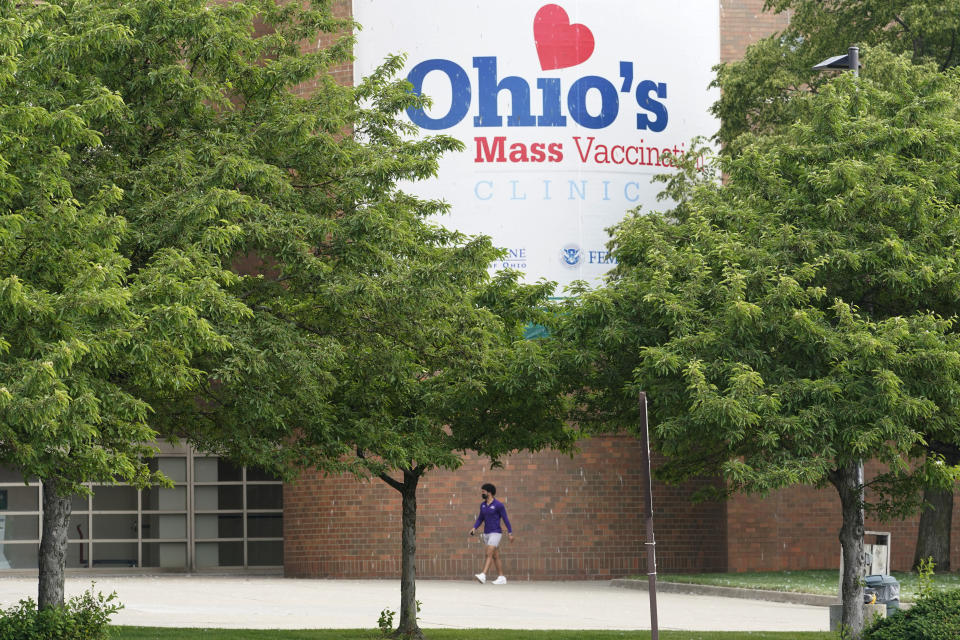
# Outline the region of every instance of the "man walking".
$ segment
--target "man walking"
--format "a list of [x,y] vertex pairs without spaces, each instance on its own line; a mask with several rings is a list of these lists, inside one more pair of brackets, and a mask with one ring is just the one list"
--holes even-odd
[[501,518],[506,526],[510,542],[514,541],[511,526],[503,503],[495,499],[496,488],[493,484],[487,483],[482,485],[481,490],[482,501],[479,514],[470,532],[471,537],[483,523],[483,531],[481,538],[485,546],[486,560],[482,571],[474,577],[482,584],[486,582],[486,573],[494,563],[499,576],[491,583],[497,585],[507,584],[503,572],[499,552],[499,545],[502,537]]

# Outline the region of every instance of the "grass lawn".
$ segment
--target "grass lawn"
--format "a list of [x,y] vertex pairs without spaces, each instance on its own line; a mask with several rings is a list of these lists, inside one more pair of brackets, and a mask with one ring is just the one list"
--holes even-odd
[[[123,627],[112,627],[114,640],[383,640],[379,630],[256,630]],[[647,640],[651,637],[649,631],[540,631],[485,629],[452,630],[448,629],[424,629],[427,640],[476,640],[480,638],[494,638],[498,640]],[[661,631],[659,636],[665,640],[824,640],[836,638],[836,634],[811,632],[717,632]]]
[[[834,570],[818,570],[816,571],[795,571],[744,573],[670,574],[658,574],[658,581],[760,589],[829,595],[838,594],[839,572]],[[901,601],[912,601],[916,599],[918,588],[918,577],[916,573],[893,572],[893,576],[901,583]],[[946,573],[934,575],[936,587],[942,590],[960,588],[960,574]],[[635,576],[635,578],[646,580],[646,576]]]

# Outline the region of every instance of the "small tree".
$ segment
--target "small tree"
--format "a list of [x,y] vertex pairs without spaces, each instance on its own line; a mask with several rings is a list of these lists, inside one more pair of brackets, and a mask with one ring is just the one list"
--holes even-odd
[[[796,123],[772,134],[744,137],[737,155],[724,157],[725,184],[709,181],[692,189],[681,179],[670,184],[672,195],[688,194],[670,214],[632,215],[615,229],[612,244],[618,263],[605,287],[581,294],[558,319],[557,334],[581,350],[589,374],[579,395],[585,420],[626,428],[637,418],[632,400],[639,389],[649,392],[658,447],[668,460],[659,473],[671,481],[711,473],[723,475],[730,491],[766,492],[796,484],[833,485],[841,501],[844,623],[859,634],[862,628],[863,508],[900,511],[916,505],[911,465],[931,433],[955,438],[960,350],[952,318],[938,315],[944,307],[907,304],[879,318],[873,312],[898,300],[938,300],[951,305],[960,273],[954,229],[960,229],[960,217],[952,201],[958,187],[958,77],[871,49],[869,70],[858,83],[850,75],[832,80],[817,93],[795,98]],[[891,472],[874,485],[882,501],[865,505],[858,463],[871,457],[888,464]],[[945,465],[924,465],[921,475],[949,481],[954,472]]]
[[[492,287],[482,287],[488,261],[479,253],[473,257],[472,278],[480,293],[447,284],[442,270],[426,279],[409,279],[414,288],[398,287],[387,332],[370,332],[363,341],[374,340],[343,379],[346,405],[341,420],[350,433],[363,466],[400,493],[402,510],[402,545],[401,606],[397,635],[404,637],[422,637],[416,621],[415,571],[417,496],[418,481],[432,468],[459,468],[464,453],[471,449],[494,459],[517,450],[572,450],[575,434],[565,423],[565,403],[558,390],[558,372],[536,341],[523,341],[521,316],[532,320],[535,314],[519,296],[531,296],[512,281],[512,275],[502,275]],[[503,309],[505,295],[518,306],[509,311]],[[542,302],[539,292],[531,297]]]
[[423,104],[404,81],[393,80],[401,61],[394,60],[355,88],[337,87],[353,110],[345,115],[355,135],[338,139],[332,151],[344,164],[313,163],[293,145],[278,143],[276,150],[298,181],[323,186],[323,192],[294,191],[301,205],[271,220],[270,246],[262,248],[276,277],[245,279],[242,294],[254,310],[247,340],[217,371],[218,384],[210,389],[208,418],[197,426],[194,438],[233,456],[286,473],[309,467],[377,476],[400,493],[402,514],[400,637],[419,637],[415,584],[417,488],[422,475],[435,468],[457,469],[465,451],[472,450],[495,459],[513,450],[572,449],[576,433],[565,424],[566,408],[554,366],[537,341],[523,340],[523,327],[542,318],[552,284],[519,285],[516,273],[504,272],[491,280],[487,269],[501,254],[486,237],[469,238],[424,220],[445,210],[443,203],[418,199],[398,190],[398,180],[423,178],[435,171],[438,154],[459,144],[447,138],[409,139],[414,131],[400,118],[405,109]]

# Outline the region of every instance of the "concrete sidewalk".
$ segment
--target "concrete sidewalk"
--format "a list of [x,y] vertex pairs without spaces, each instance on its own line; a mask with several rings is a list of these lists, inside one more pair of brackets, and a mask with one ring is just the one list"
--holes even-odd
[[[178,576],[97,576],[96,590],[107,593],[115,590],[125,607],[112,621],[123,625],[237,628],[375,628],[382,609],[399,607],[399,581],[365,580],[309,580],[262,577]],[[422,601],[421,626],[426,628],[608,629],[649,629],[649,602],[647,592],[612,587],[608,581],[548,582],[514,582],[501,586],[463,581],[418,580],[416,598]],[[657,597],[660,629],[763,631],[828,631],[828,609],[821,607],[664,592]],[[6,607],[25,597],[36,598],[36,577],[0,577],[0,604]],[[87,589],[94,578],[69,576],[67,582],[68,597]]]

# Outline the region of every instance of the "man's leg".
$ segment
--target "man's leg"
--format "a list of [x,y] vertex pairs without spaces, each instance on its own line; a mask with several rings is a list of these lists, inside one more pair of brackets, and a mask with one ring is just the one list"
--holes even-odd
[[499,549],[494,552],[493,559],[498,573],[498,577],[494,580],[492,584],[497,585],[503,585],[507,583],[506,579],[504,575],[500,558]]
[[494,563],[497,570],[497,576],[503,576],[504,574],[502,568],[500,557],[499,548],[495,548],[493,552],[492,558]]
[[485,575],[488,571],[496,556],[497,552],[497,547],[488,545],[485,547],[486,555],[486,559],[482,573]]

